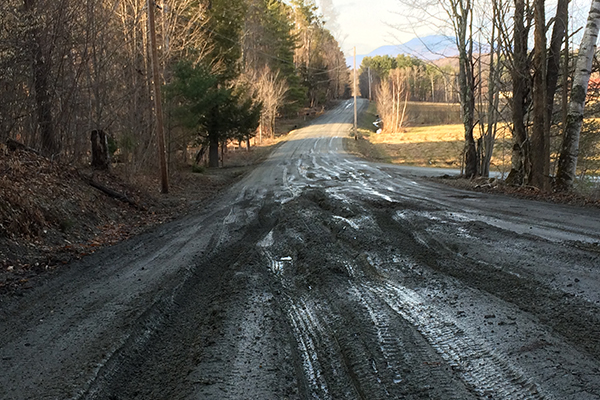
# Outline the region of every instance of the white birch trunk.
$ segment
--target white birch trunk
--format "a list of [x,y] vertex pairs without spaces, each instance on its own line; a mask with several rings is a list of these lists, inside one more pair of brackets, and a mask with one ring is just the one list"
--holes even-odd
[[564,134],[562,147],[558,165],[557,178],[557,188],[560,190],[568,190],[572,189],[576,174],[577,161],[579,149],[579,143],[580,133],[583,121],[583,115],[588,86],[597,39],[600,26],[600,0],[593,0],[584,33],[579,50],[576,65],[571,92],[571,97]]

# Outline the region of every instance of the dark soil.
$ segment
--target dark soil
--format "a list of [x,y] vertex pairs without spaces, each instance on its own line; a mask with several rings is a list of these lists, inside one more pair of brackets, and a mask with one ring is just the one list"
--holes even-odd
[[[5,145],[0,147],[0,252],[0,295],[11,294],[21,295],[24,291],[32,288],[40,277],[72,261],[141,233],[155,226],[180,217],[201,207],[204,203],[238,180],[269,153],[270,148],[261,148],[250,152],[240,151],[227,153],[228,167],[211,170],[206,169],[201,173],[193,173],[190,166],[170,174],[170,192],[167,196],[159,193],[160,183],[156,178],[140,175],[128,179],[121,165],[114,165],[110,171],[95,171],[87,167],[75,168],[68,164],[52,161],[28,150],[10,151]],[[109,189],[126,197],[130,202],[125,202],[112,197],[88,184],[90,179]]]

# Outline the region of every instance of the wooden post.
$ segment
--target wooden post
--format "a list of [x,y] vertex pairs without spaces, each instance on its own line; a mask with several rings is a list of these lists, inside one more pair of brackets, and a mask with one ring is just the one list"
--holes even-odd
[[153,78],[154,96],[156,123],[157,135],[157,142],[158,154],[161,178],[161,193],[165,194],[168,193],[168,177],[165,151],[163,117],[160,82],[159,63],[157,49],[154,10],[155,4],[153,0],[148,0],[147,4],[148,10],[148,19],[150,34],[151,60],[152,58]]
[[357,80],[356,59],[356,47],[354,47],[354,84],[353,82],[354,91],[353,89],[354,95],[354,132],[355,140],[358,140],[357,131]]
[[369,92],[369,101],[372,101],[372,90],[371,86],[372,82],[371,73],[370,67],[368,67],[368,74]]

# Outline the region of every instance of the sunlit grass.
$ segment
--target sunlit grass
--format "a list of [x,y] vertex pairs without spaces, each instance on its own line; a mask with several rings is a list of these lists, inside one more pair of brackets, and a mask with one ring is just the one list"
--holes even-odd
[[[373,101],[366,110],[359,117],[359,141],[347,140],[347,147],[348,151],[372,161],[385,162],[415,166],[423,166],[458,169],[462,168],[464,144],[464,127],[461,123],[443,124],[417,124],[413,121],[398,132],[392,133],[375,133],[376,128],[371,124],[376,118],[377,111],[376,106]],[[512,138],[509,124],[499,123],[489,172],[499,173],[506,177],[511,168]],[[600,150],[595,150],[584,158],[580,156],[578,172],[582,175],[598,176],[600,169]],[[446,117],[456,110],[456,105],[436,103],[433,104],[411,102],[408,107],[413,107],[413,112],[423,115],[433,112],[438,112]],[[553,136],[553,142],[551,158],[551,171],[555,170],[557,161],[560,136]],[[476,141],[481,135],[481,128],[476,125],[474,134]],[[414,107],[421,107],[419,111]]]
[[407,127],[400,132],[394,133],[384,133],[372,135],[372,143],[388,143],[392,144],[407,143],[436,142],[449,142],[460,141],[464,139],[464,128],[462,124],[452,124],[448,125],[442,125]]
[[[348,143],[348,148],[350,152],[356,153],[370,160],[398,164],[460,169],[461,165],[464,146],[464,128],[462,124],[447,124],[408,126],[399,132],[375,134],[375,128],[372,124],[377,112],[375,104],[371,103],[368,108],[359,118],[359,136],[360,140],[355,143]],[[510,167],[510,134],[504,124],[499,127],[491,165],[491,171],[507,173]],[[412,103],[413,108],[418,105],[429,111],[444,112],[444,106],[454,112],[457,105],[451,105],[420,103]],[[475,136],[479,138],[480,132],[476,130]]]

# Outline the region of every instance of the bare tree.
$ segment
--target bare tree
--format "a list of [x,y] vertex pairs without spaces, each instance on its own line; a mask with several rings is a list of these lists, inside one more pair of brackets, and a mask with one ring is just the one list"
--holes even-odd
[[471,0],[449,0],[442,3],[452,23],[456,39],[456,43],[459,54],[459,71],[458,82],[462,112],[463,124],[465,132],[465,176],[470,179],[478,174],[478,163],[476,147],[474,138],[475,90],[475,80],[473,68],[473,4]]
[[549,138],[546,134],[545,127],[547,97],[546,72],[547,63],[546,38],[545,0],[534,0],[534,46],[533,67],[534,71],[533,78],[533,126],[531,136],[531,170],[530,183],[535,186],[546,190],[549,186]]
[[[52,41],[54,39],[52,34],[48,35],[44,33],[44,28],[40,23],[40,16],[45,12],[49,11],[43,7],[35,0],[24,0],[24,6],[25,16],[29,26],[29,47],[31,51],[31,63],[33,83],[33,87],[35,91],[35,97],[37,120],[40,132],[40,141],[42,153],[48,156],[52,156],[57,153],[59,144],[56,137],[52,108],[52,100],[51,80],[53,56],[52,52],[54,47]],[[52,15],[53,18],[58,15]]]
[[[496,139],[499,113],[501,77],[504,69],[504,63],[501,57],[501,37],[498,33],[502,26],[498,25],[505,13],[505,6],[499,1],[493,1],[492,6],[491,31],[489,37],[489,58],[487,85],[487,108],[485,114],[479,116],[481,130],[480,147],[481,159],[480,172],[482,176],[489,178],[490,166]],[[479,73],[481,81],[483,78],[481,69]],[[482,57],[480,53],[480,66]],[[484,103],[482,99],[479,103]]]
[[386,77],[381,80],[375,91],[376,95],[377,107],[380,117],[383,122],[383,131],[391,133],[397,132],[403,126],[407,102],[409,94],[409,88],[408,77],[412,69],[410,68],[398,68],[390,70]]
[[241,80],[251,87],[254,93],[255,100],[263,104],[260,120],[260,135],[259,139],[262,140],[262,135],[265,134],[270,136],[274,136],[275,126],[275,121],[279,110],[284,104],[285,96],[288,89],[286,82],[280,76],[278,71],[274,72],[266,65],[259,71],[249,70],[247,73],[242,75]]
[[[568,20],[568,0],[558,0],[557,7],[550,44],[548,51],[547,78],[547,91],[545,128],[544,129],[547,135],[549,135],[552,121],[554,101],[559,76],[561,57],[561,46],[564,41],[567,48],[567,41],[565,41],[566,31]],[[566,58],[565,65],[568,65]]]
[[528,105],[528,97],[530,85],[529,63],[527,45],[530,27],[529,6],[526,0],[514,0],[514,24],[512,34],[512,39],[509,38],[508,27],[505,26],[501,33],[504,37],[504,54],[509,62],[509,68],[512,80],[512,125],[513,144],[511,162],[511,170],[507,178],[507,182],[515,184],[523,184],[528,179],[531,168],[530,163],[530,144],[525,123]]

